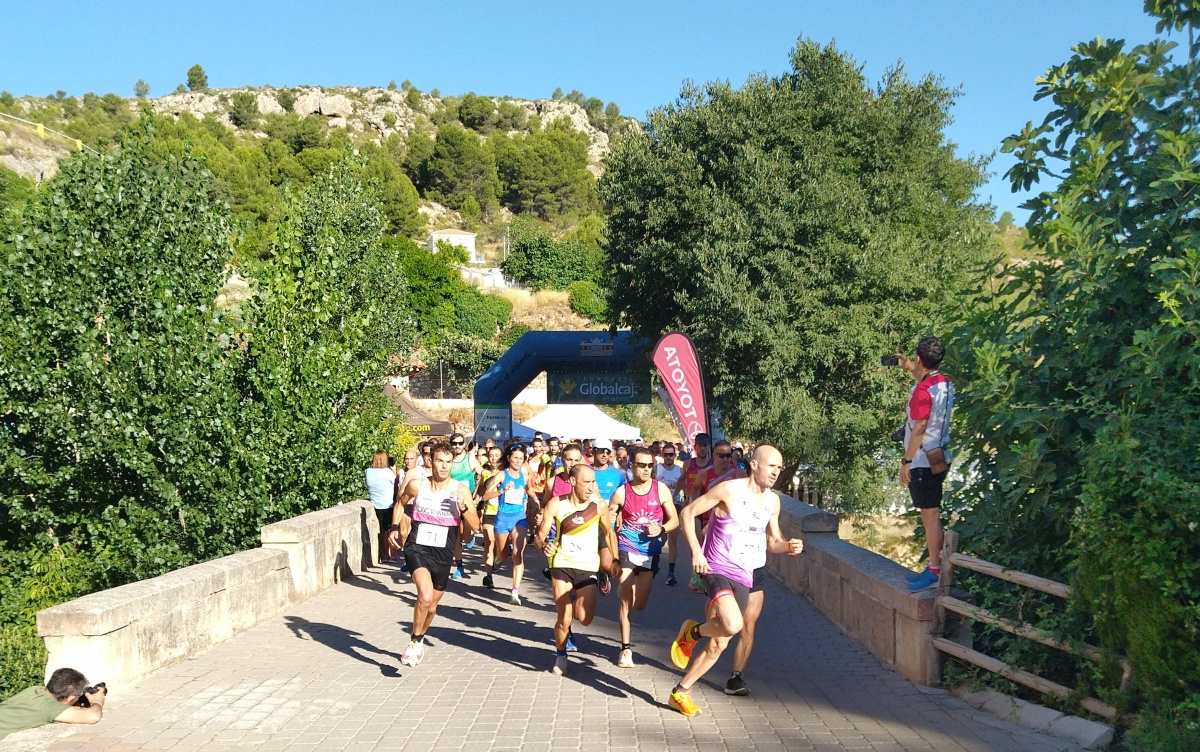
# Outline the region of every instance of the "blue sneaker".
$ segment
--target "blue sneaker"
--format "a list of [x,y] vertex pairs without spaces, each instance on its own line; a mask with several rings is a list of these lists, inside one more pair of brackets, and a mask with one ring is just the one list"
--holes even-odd
[[476,544],[475,538],[472,534],[468,539],[464,545],[464,549],[469,550],[474,548]]
[[938,584],[939,576],[930,571],[926,570],[908,586],[908,590],[914,592],[928,589],[934,587]]
[[462,565],[457,565],[450,575],[452,579],[458,580],[464,578],[464,570]]
[[577,652],[578,648],[577,647],[573,640],[573,637],[571,631],[568,632],[565,643],[565,650],[568,652]]
[[918,572],[911,572],[905,575],[904,577],[907,582],[911,583],[924,576],[925,573],[929,572],[928,566],[922,570]]

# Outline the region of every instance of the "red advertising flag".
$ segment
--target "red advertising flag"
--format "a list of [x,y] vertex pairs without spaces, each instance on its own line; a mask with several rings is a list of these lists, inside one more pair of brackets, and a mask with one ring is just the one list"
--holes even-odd
[[691,447],[697,434],[709,432],[702,373],[693,344],[687,336],[680,332],[671,332],[661,338],[655,347],[653,362],[659,372],[662,383],[670,399],[670,406],[682,427],[685,441]]

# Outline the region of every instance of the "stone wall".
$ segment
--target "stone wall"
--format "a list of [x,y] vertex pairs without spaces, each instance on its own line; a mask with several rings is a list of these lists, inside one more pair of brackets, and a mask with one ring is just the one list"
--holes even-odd
[[937,656],[929,641],[929,630],[933,614],[934,590],[915,594],[909,592],[904,577],[910,570],[880,555],[842,540],[838,536],[838,519],[835,515],[781,494],[780,527],[785,538],[798,537],[805,541],[805,552],[798,557],[768,556],[768,569],[794,592],[807,598],[845,633],[867,648],[871,653],[914,683],[928,684],[937,679]]
[[110,687],[132,682],[159,668],[175,663],[276,615],[340,581],[346,574],[361,572],[378,558],[378,522],[368,501],[355,501],[265,526],[261,531],[262,548],[245,551],[131,584],[98,592],[38,612],[36,624],[49,652],[46,675],[61,667],[69,666],[106,681]]

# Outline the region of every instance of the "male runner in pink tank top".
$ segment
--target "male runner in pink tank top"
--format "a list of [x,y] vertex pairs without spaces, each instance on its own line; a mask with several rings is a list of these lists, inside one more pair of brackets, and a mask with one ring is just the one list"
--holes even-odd
[[[772,446],[762,445],[752,455],[750,477],[724,482],[683,508],[681,527],[691,549],[693,570],[702,577],[709,597],[705,622],[685,621],[671,647],[671,658],[677,667],[689,669],[669,697],[668,704],[689,717],[701,712],[690,696],[690,689],[716,662],[730,640],[743,626],[742,608],[754,583],[754,570],[764,565],[767,552],[797,555],[804,549],[801,539],[784,540],[778,524],[779,499],[772,489],[783,467],[782,455]],[[711,510],[712,516],[702,547],[696,534],[693,521],[700,515]],[[700,637],[709,637],[705,647],[687,668]]]

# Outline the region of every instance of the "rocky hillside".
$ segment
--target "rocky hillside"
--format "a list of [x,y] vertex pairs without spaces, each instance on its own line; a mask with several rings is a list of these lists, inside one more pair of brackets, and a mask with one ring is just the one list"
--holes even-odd
[[[232,116],[235,95],[246,92],[253,95],[260,114],[294,112],[302,116],[313,114],[326,118],[327,126],[347,129],[351,134],[380,141],[395,133],[407,138],[420,124],[426,124],[443,108],[447,100],[425,92],[374,87],[334,87],[299,86],[295,87],[252,87],[188,91],[145,100],[127,98],[125,103],[134,113],[144,101],[156,112],[177,117],[185,111],[201,119],[210,115],[231,129],[235,127]],[[21,126],[0,122],[0,163],[18,173],[38,179],[53,174],[55,160],[69,153],[64,145],[27,137]],[[574,102],[561,99],[524,100],[505,97],[489,97],[498,107],[502,102],[520,107],[528,117],[537,117],[543,124],[565,117],[573,128],[586,134],[589,140],[588,153],[591,171],[598,176],[609,147],[608,134],[592,125],[585,110]],[[22,97],[16,100],[20,111],[27,114],[55,100],[36,97]]]

